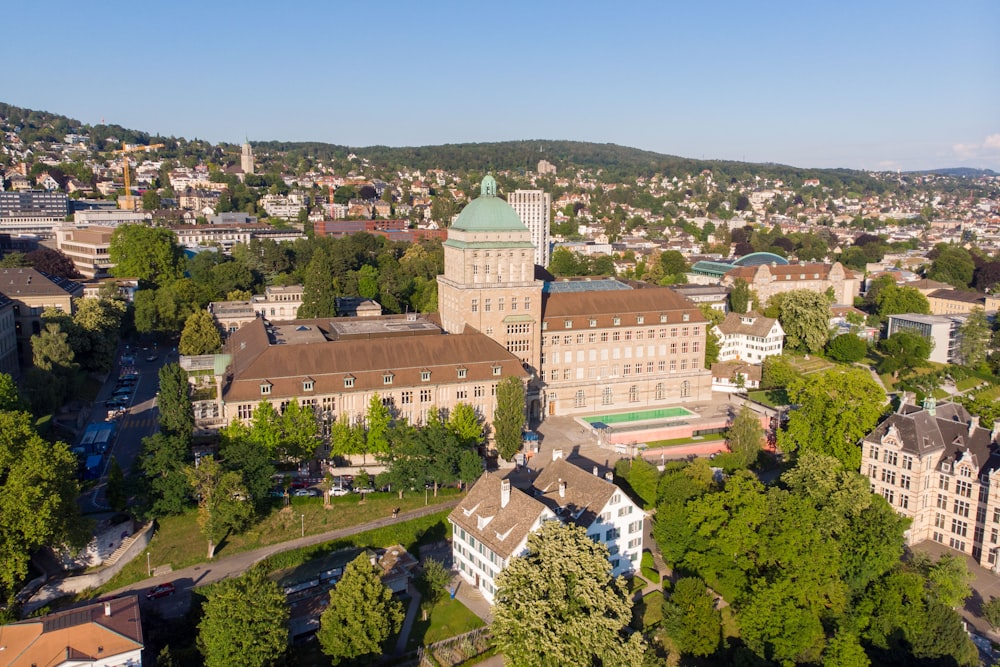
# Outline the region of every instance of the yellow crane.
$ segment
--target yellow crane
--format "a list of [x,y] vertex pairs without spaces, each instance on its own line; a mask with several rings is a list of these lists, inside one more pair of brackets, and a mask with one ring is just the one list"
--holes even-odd
[[123,142],[121,149],[112,152],[122,154],[123,162],[124,184],[125,193],[124,197],[120,200],[119,204],[122,209],[132,211],[136,210],[135,201],[131,192],[131,188],[129,168],[129,154],[136,152],[148,152],[152,150],[164,147],[164,144],[139,145],[131,145]]

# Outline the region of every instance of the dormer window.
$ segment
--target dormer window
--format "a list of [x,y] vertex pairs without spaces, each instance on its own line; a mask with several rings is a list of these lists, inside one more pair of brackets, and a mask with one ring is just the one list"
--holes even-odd
[[592,329],[593,328],[597,326],[597,320],[592,318],[589,321],[589,325]]
[[572,328],[572,320],[568,319],[564,321],[564,326],[567,330],[568,329]]
[[386,372],[388,373],[384,373],[383,378],[383,384],[386,385],[391,385],[393,382],[394,375],[391,373]]
[[614,317],[613,320],[613,325],[616,326],[620,326],[621,322],[621,318],[619,317]]
[[260,385],[260,393],[263,395],[269,395],[271,392],[272,384],[268,382],[265,382]]
[[457,377],[460,379],[465,379],[467,376],[467,369],[463,367],[457,369]]
[[689,321],[690,317],[690,314],[688,313],[683,313],[682,317],[682,321],[686,321],[685,322]]
[[311,378],[303,379],[302,387],[304,392],[310,392],[314,390],[314,382]]
[[353,388],[355,383],[355,378],[352,376],[348,376],[344,378],[344,388]]
[[421,373],[420,378],[422,382],[429,382],[431,377],[431,372],[428,370],[422,370]]
[[501,374],[502,367],[498,365],[496,365],[492,367],[493,375],[496,376],[500,376]]
[[638,315],[636,321],[636,323],[640,325],[645,323],[644,322],[644,316],[642,315]]
[[661,314],[659,319],[660,323],[666,323],[667,321],[667,315],[665,314]]

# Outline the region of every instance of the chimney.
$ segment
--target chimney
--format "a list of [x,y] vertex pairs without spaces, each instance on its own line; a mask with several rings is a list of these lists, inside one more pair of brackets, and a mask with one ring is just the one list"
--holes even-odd
[[501,508],[505,508],[508,504],[510,500],[510,494],[511,490],[510,483],[509,479],[503,479],[500,486]]
[[104,601],[104,615],[109,618],[112,614],[111,609],[111,603],[110,601],[106,601],[105,603]]
[[558,489],[560,498],[564,498],[566,490],[566,482],[560,478],[558,482]]
[[592,471],[594,476],[599,476],[599,470],[597,465],[594,465]]
[[555,449],[552,453],[552,460],[555,461],[563,458],[563,450],[561,449]]
[[605,478],[608,482],[612,482],[613,484],[614,477],[613,472],[609,470],[609,471],[605,473]]
[[970,419],[968,427],[968,435],[971,437],[976,429],[979,427],[979,418],[977,415],[973,415]]

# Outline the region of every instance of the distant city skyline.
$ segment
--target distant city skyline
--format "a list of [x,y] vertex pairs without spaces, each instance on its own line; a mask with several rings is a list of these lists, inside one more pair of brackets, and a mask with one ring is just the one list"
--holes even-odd
[[181,0],[154,11],[115,0],[92,8],[57,0],[47,3],[15,3],[3,10],[8,65],[0,75],[0,102],[52,112],[95,125],[102,121],[156,134],[212,141],[317,141],[350,146],[411,146],[515,140],[571,140],[618,144],[682,157],[780,163],[800,167],[907,170],[955,167],[1000,169],[1000,6],[995,0],[959,0],[945,5],[927,0],[831,3],[718,1],[710,3],[642,2],[370,3],[197,3]]

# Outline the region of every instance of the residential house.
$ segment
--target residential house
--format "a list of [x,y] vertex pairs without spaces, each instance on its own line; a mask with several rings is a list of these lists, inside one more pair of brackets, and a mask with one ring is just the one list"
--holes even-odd
[[719,337],[720,343],[719,361],[739,360],[760,365],[766,357],[781,355],[783,350],[784,331],[777,319],[765,317],[752,311],[748,313],[730,312],[721,323],[713,328],[713,332]]
[[452,528],[452,551],[454,567],[465,581],[476,587],[490,605],[494,602],[496,578],[512,559],[525,553],[528,535],[541,527],[544,521],[555,520],[555,513],[540,501],[518,489],[511,486],[510,480],[487,472],[473,485],[448,518]]
[[43,665],[102,667],[141,667],[144,648],[140,606],[137,596],[130,595],[35,617],[0,627],[0,667],[37,667]]
[[758,364],[753,364],[743,361],[734,360],[732,361],[719,361],[712,365],[712,387],[713,391],[732,393],[751,391],[759,388],[762,375],[762,366]]

